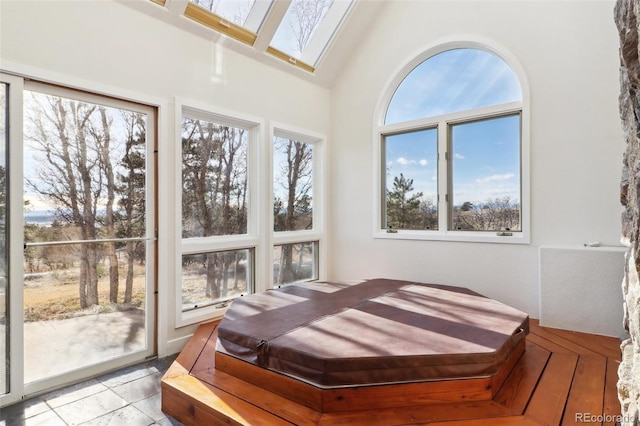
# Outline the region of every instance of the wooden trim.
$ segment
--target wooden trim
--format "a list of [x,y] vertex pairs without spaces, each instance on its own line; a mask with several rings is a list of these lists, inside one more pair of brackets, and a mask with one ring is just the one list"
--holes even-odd
[[[507,417],[489,418],[478,421],[474,419],[473,424],[475,426],[540,426],[539,424],[524,416],[509,416]],[[462,421],[458,421],[438,423],[431,423],[431,426],[459,426],[470,425],[469,421],[464,420]]]
[[211,340],[213,333],[215,332],[220,321],[216,321],[210,323],[204,324],[198,327],[196,331],[185,347],[165,374],[163,378],[163,384],[166,378],[167,379],[183,375],[189,374],[194,365],[198,359],[208,341]]
[[224,18],[198,6],[190,2],[189,2],[184,12],[184,15],[206,26],[251,46],[255,43],[257,35],[250,31],[234,23],[229,21]]
[[550,341],[555,342],[576,353],[583,355],[600,355],[609,358],[621,360],[621,353],[619,348],[620,342],[618,338],[606,336],[596,335],[573,331],[559,329],[546,327],[541,327],[538,320],[530,320],[530,326],[531,332],[545,338]]
[[536,386],[546,366],[551,353],[537,345],[527,341],[525,353],[514,368],[506,382],[500,389],[493,400],[511,409],[518,413],[523,413]]
[[603,426],[614,426],[616,423],[616,416],[621,415],[621,407],[617,392],[618,370],[620,364],[620,360],[609,358],[607,358],[607,363],[605,385],[603,407],[603,412],[604,416],[608,421],[603,422]]
[[[162,394],[162,410],[186,425],[256,425],[271,426],[289,425],[293,424],[280,418],[243,400],[200,381],[194,377],[189,375],[171,378],[168,384],[163,381]],[[183,389],[191,389],[188,394],[181,391]]]
[[[195,369],[192,373],[204,381],[224,388],[222,384],[217,383],[215,376],[220,371],[318,411],[325,413],[343,411],[404,407],[419,404],[427,404],[451,402],[490,400],[499,390],[525,351],[525,342],[523,339],[494,376],[478,378],[463,378],[455,380],[429,381],[414,383],[390,384],[382,384],[371,386],[361,386],[332,389],[322,389],[293,378],[256,366],[223,353],[216,352],[213,346],[201,357],[206,359],[207,368]],[[215,372],[212,367],[212,358],[215,358]]]
[[[476,424],[474,419],[488,417],[492,419],[515,415],[513,413],[493,401],[482,401],[466,403],[462,402],[445,404],[421,405],[392,409],[376,409],[338,413],[330,413],[323,415],[318,425],[327,426],[345,425],[354,426],[426,425],[435,422],[445,422],[459,420],[465,420],[467,425]],[[492,425],[495,423],[487,423]]]
[[264,369],[224,354],[216,354],[217,369],[247,382],[323,413],[357,410],[404,407],[420,404],[468,401],[491,400],[491,377],[413,383],[350,387],[331,389],[321,389],[292,378]]
[[571,388],[565,408],[562,424],[572,424],[577,423],[577,413],[602,413],[604,396],[607,359],[601,356],[581,356],[578,361],[572,382]]
[[217,371],[223,372],[229,375],[276,394],[317,411],[322,411],[322,395],[320,389],[308,385],[302,382],[266,369],[261,368],[221,353],[215,353],[215,359],[216,371],[212,371],[207,377],[198,376],[203,380],[215,385],[218,384],[216,379]]
[[[474,379],[441,382],[437,386],[441,393],[424,396],[421,384],[383,385],[332,390],[316,389],[314,395],[307,383],[299,382],[291,392],[284,389],[297,381],[290,377],[278,384],[267,384],[267,390],[262,386],[279,374],[243,370],[247,363],[231,357],[232,373],[239,371],[243,379],[215,369],[216,322],[201,326],[162,380],[162,409],[185,424],[266,425],[316,425],[331,426],[429,424],[440,426],[482,425],[527,426],[538,424],[574,424],[575,413],[589,411],[591,415],[614,419],[621,414],[616,389],[618,359],[604,356],[598,353],[617,355],[618,340],[583,334],[547,329],[536,324],[526,339],[526,351],[514,362],[514,358],[520,354],[519,350],[505,364],[507,369],[513,363],[510,373],[498,372],[493,379],[486,378],[485,400],[479,400],[480,394],[474,396],[463,384],[472,384]],[[326,411],[322,412],[270,390],[269,386],[284,394],[310,392],[311,396],[294,395],[300,402],[309,399]],[[376,401],[368,404],[370,396]]]
[[516,364],[524,354],[526,345],[524,338],[518,342],[507,359],[502,364],[491,378],[491,396],[494,397],[500,389],[501,389],[507,378],[511,373]]
[[166,0],[150,0],[157,4],[162,5],[160,6],[165,6],[166,2]]
[[308,72],[312,73],[316,70],[314,67],[296,58],[294,58],[287,54],[271,46],[269,46],[266,51],[270,54],[290,64]]
[[559,425],[561,421],[571,385],[578,358],[577,354],[559,353],[553,353],[536,389],[533,394],[525,413],[529,417],[543,425]]

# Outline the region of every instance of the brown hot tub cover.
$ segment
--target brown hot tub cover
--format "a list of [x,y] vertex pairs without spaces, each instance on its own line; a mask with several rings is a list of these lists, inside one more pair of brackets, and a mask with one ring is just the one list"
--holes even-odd
[[464,288],[384,279],[375,279],[357,283],[313,282],[293,285],[236,299],[219,325],[217,351],[298,379],[319,387],[333,387],[380,383],[392,383],[485,376],[494,374],[500,365],[528,332],[528,318],[527,314]]

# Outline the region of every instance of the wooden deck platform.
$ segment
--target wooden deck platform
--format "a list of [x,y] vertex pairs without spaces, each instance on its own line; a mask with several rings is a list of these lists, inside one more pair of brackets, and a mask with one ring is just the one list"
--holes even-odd
[[[500,388],[491,392],[492,398],[485,400],[459,398],[468,391],[461,387],[447,389],[439,400],[406,399],[407,404],[389,403],[386,408],[364,409],[353,407],[348,411],[339,411],[322,414],[298,402],[292,401],[255,385],[266,378],[258,377],[250,383],[214,369],[214,360],[217,323],[203,324],[197,331],[162,380],[162,409],[186,425],[379,425],[431,425],[446,426],[469,425],[573,425],[587,422],[598,425],[614,425],[620,410],[616,389],[617,369],[620,361],[619,340],[614,338],[540,327],[536,320],[531,320],[526,350]],[[379,385],[379,398],[402,399],[404,395],[396,395]],[[447,392],[458,396],[448,399]]]

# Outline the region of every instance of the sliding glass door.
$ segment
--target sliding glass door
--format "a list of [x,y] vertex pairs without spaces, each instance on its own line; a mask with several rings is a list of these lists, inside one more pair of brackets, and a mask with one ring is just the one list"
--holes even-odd
[[36,84],[28,84],[24,93],[24,142],[23,146],[24,240],[24,381],[28,383],[133,354],[146,352],[150,347],[147,310],[152,303],[148,295],[153,293],[153,240],[149,228],[154,224],[149,205],[149,145],[149,124],[154,111],[131,104]]
[[[1,85],[0,150],[0,350],[8,361],[0,366],[0,407],[5,399],[10,401],[144,359],[155,353],[155,151],[155,108],[69,89],[3,76],[7,79],[20,80],[18,86]],[[20,126],[17,141],[8,139],[6,116],[10,113],[19,117],[12,127]],[[10,150],[11,162],[5,161]]]
[[8,84],[4,83],[0,83],[0,356],[3,356],[4,362],[0,362],[0,395],[7,393],[8,389],[9,357],[9,352],[8,337],[9,339],[7,315],[8,309],[8,256],[7,243],[8,239],[7,230],[7,203],[8,197],[7,178],[7,163],[6,159],[7,155],[8,117]]

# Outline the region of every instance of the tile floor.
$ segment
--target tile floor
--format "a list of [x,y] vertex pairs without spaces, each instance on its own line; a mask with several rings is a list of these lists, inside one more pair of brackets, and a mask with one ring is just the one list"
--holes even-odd
[[160,380],[177,355],[174,355],[125,368],[106,375],[55,391],[0,409],[0,426],[61,426],[72,425],[95,426],[145,426],[149,425],[180,426],[180,422],[164,414],[161,410]]

